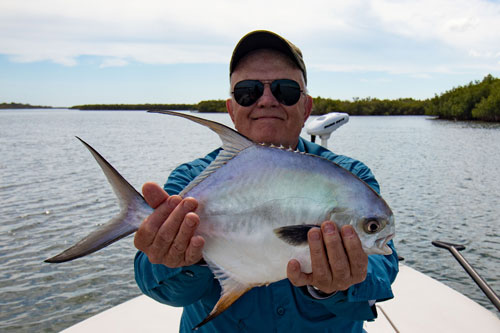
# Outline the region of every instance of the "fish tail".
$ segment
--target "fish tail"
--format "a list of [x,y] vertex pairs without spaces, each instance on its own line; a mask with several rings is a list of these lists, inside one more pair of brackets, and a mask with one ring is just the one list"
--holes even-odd
[[246,285],[246,286],[241,285],[237,288],[235,288],[228,292],[223,294],[214,307],[208,316],[201,322],[192,329],[197,330],[204,325],[216,317],[228,308],[238,299],[244,294],[255,286],[250,286]]
[[99,153],[83,140],[77,137],[91,153],[103,171],[112,187],[119,201],[120,207],[120,212],[108,222],[90,234],[68,249],[55,256],[45,260],[45,262],[52,263],[58,263],[68,261],[88,255],[101,249],[136,231],[144,218],[148,216],[153,210],[146,202],[140,193],[121,176],[119,172],[104,159]]

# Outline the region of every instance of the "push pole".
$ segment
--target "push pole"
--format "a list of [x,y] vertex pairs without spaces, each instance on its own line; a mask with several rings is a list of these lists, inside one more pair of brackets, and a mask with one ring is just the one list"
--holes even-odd
[[439,241],[432,241],[432,244],[437,247],[446,249],[450,251],[455,258],[461,265],[485,294],[497,309],[500,311],[500,300],[497,294],[493,290],[486,282],[468,262],[459,252],[460,251],[465,249],[465,246],[457,244],[455,244]]

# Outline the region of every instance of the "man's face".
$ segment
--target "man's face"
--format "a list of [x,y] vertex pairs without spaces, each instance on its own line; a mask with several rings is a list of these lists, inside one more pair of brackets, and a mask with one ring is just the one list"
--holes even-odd
[[[241,106],[235,101],[234,96],[226,101],[228,111],[235,126],[238,131],[255,142],[272,144],[295,148],[298,142],[298,138],[302,128],[312,109],[312,98],[302,93],[298,102],[291,106],[280,104],[272,94],[269,84],[265,84],[263,95],[253,104],[247,107]],[[234,85],[243,80],[251,80],[270,81],[278,79],[290,79],[298,82],[302,90],[305,90],[302,72],[296,67],[283,54],[268,50],[260,50],[250,54],[240,61],[231,77],[231,91],[235,90]]]

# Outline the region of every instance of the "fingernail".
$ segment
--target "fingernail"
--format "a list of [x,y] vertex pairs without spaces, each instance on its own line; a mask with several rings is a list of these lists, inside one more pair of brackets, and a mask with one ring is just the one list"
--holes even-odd
[[201,247],[203,244],[203,240],[199,237],[194,237],[193,236],[192,241],[193,246],[197,247]]
[[346,237],[350,237],[354,235],[354,231],[352,227],[353,226],[346,226],[342,228],[342,235]]
[[191,210],[195,209],[196,205],[192,200],[187,200],[185,201],[184,202],[184,208],[188,209],[186,210]]
[[169,207],[173,209],[174,208],[180,203],[181,199],[178,197],[173,196],[168,199],[168,203]]
[[319,228],[314,228],[310,233],[310,238],[311,240],[315,240],[316,241],[320,239],[320,233]]
[[190,218],[188,217],[186,217],[186,221],[185,222],[188,226],[189,227],[191,228],[195,226],[196,222]]
[[325,223],[323,229],[324,227],[324,232],[327,234],[333,234],[335,230],[335,225],[333,223],[327,222],[329,223]]

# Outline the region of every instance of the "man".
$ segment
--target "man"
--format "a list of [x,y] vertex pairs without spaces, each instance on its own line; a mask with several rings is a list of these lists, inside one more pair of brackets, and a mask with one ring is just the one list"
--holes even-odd
[[[394,280],[398,269],[396,252],[389,256],[373,255],[369,257],[363,252],[360,241],[352,226],[344,226],[340,229],[331,221],[325,221],[320,228],[312,228],[307,235],[311,253],[312,273],[304,274],[297,260],[291,260],[286,268],[288,278],[265,287],[253,288],[219,316],[201,327],[201,331],[213,332],[256,331],[301,332],[307,329],[324,332],[362,332],[363,321],[376,318],[373,302],[393,298],[390,286]],[[237,131],[254,141],[290,147],[329,159],[354,173],[378,192],[378,184],[369,169],[363,163],[333,153],[298,136],[312,109],[312,98],[306,93],[307,73],[300,50],[287,40],[269,31],[255,31],[243,37],[234,50],[230,65],[231,98],[225,104]],[[204,238],[193,235],[199,223],[203,223],[196,214],[197,201],[193,198],[181,198],[176,195],[214,160],[220,148],[205,157],[180,166],[172,172],[163,190],[157,184],[147,183],[143,186],[144,197],[155,210],[142,224],[135,236],[135,244],[139,251],[135,260],[136,281],[143,292],[162,303],[184,307],[180,330],[188,332],[205,318],[219,298],[221,289],[218,281],[206,266],[201,265]]]

